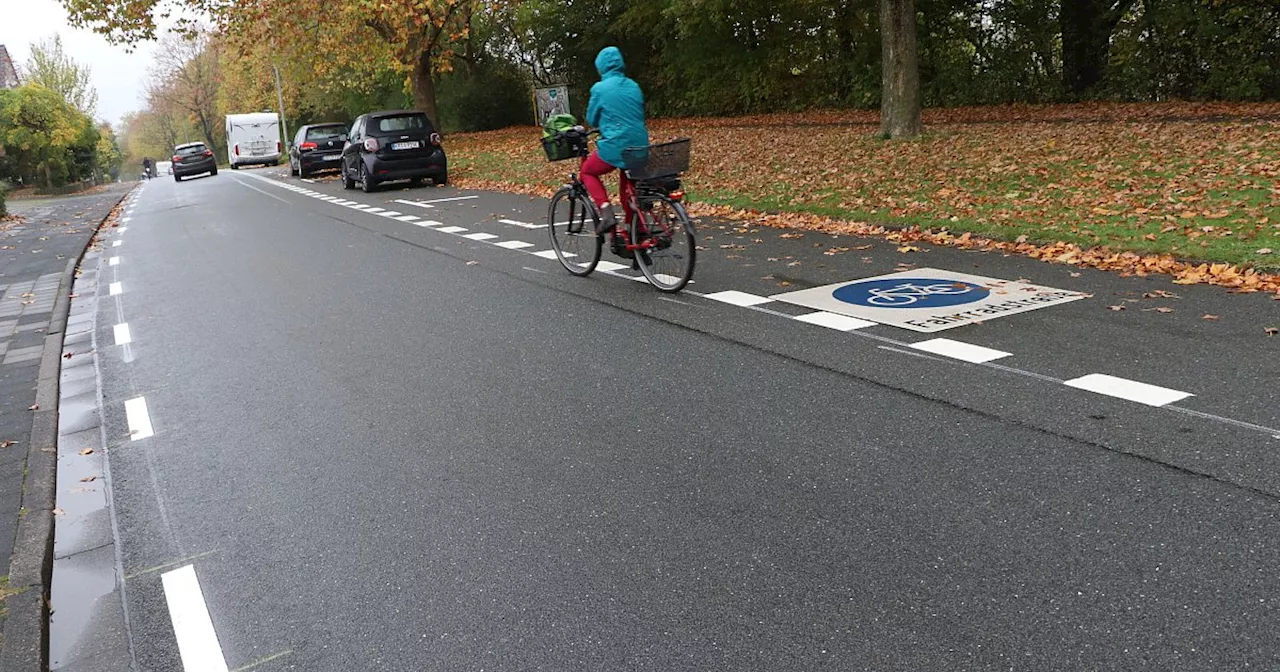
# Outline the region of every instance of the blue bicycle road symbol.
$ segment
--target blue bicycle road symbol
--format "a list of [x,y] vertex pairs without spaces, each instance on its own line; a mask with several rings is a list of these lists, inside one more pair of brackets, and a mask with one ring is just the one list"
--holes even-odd
[[959,305],[979,301],[989,296],[990,290],[979,285],[963,281],[932,278],[894,278],[890,279],[871,280],[849,284],[834,290],[832,296],[842,302],[858,305],[882,308],[938,308]]

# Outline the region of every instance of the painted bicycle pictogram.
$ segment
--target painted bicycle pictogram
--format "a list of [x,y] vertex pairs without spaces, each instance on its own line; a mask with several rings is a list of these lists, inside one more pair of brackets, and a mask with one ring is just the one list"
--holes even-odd
[[896,278],[890,279],[864,281],[843,286],[834,291],[832,296],[842,302],[878,308],[938,308],[980,301],[990,295],[990,290],[980,285],[963,281],[931,278]]

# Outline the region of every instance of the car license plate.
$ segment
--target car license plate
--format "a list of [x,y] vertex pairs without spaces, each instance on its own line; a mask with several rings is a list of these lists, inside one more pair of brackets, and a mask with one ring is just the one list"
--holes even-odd
[[340,155],[328,155],[330,156],[325,156],[324,155],[323,160],[328,161],[335,161],[341,159]]
[[406,142],[402,142],[392,143],[391,148],[395,150],[416,149],[420,147],[420,142],[416,141],[408,141]]

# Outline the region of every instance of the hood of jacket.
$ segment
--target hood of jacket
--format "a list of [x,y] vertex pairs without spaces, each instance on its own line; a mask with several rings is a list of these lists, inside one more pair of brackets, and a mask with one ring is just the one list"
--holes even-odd
[[625,64],[620,50],[615,47],[611,46],[605,48],[600,51],[595,60],[595,67],[602,78],[610,76],[625,76]]

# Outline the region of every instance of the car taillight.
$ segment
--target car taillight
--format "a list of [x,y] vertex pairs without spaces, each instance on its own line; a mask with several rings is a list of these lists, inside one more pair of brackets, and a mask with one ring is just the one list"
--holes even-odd
[[379,149],[379,144],[376,138],[366,138],[364,141],[364,147],[366,151],[371,152],[377,152]]
[[172,157],[172,162],[176,162],[174,163],[180,162],[182,157],[178,156],[179,155],[175,155],[173,156]]
[[300,150],[308,150],[315,149],[318,147],[317,143],[311,142],[304,142],[299,145]]
[[202,154],[206,157],[212,157],[213,155],[212,151],[210,150],[204,150],[206,151]]
[[279,153],[281,152],[281,143],[277,140],[276,147],[276,152]]
[[239,156],[240,154],[238,142],[234,147],[234,152],[235,156]]
[[678,190],[670,192],[669,197],[672,201],[679,202],[684,198],[685,194],[682,190]]
[[440,134],[436,133],[432,133],[430,136],[430,140],[433,145],[438,146],[441,144],[441,138]]

